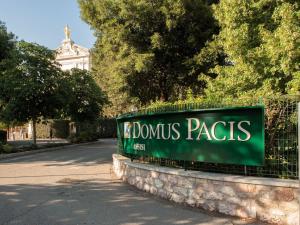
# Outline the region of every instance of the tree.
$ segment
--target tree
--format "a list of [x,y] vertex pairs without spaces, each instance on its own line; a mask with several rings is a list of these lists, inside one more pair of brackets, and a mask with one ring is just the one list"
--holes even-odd
[[67,102],[65,109],[66,116],[70,116],[71,120],[78,123],[83,122],[92,122],[96,120],[100,115],[102,111],[103,105],[107,103],[107,98],[88,71],[74,68],[70,71],[65,72],[64,83],[68,93]]
[[0,64],[2,64],[4,60],[9,58],[13,49],[15,48],[16,40],[16,39],[13,33],[9,33],[4,23],[0,21]]
[[280,95],[288,93],[293,94],[299,93],[300,89],[300,75],[299,71],[300,65],[300,5],[298,1],[294,0],[283,0],[279,1],[267,0],[234,1],[228,0],[224,0],[214,6],[214,14],[218,21],[221,28],[220,34],[216,37],[216,41],[220,47],[224,49],[227,63],[223,66],[217,65],[213,70],[218,76],[210,81],[206,93],[209,98],[225,98],[223,97],[238,98],[244,96],[254,96]]
[[[14,34],[8,32],[6,27],[4,23],[0,21],[0,74],[2,74],[5,70],[11,66],[11,63],[12,57],[16,47],[16,39],[14,35]],[[0,99],[0,113],[4,105],[4,103],[2,99]],[[5,127],[5,123],[3,123],[3,118],[0,117],[1,125],[1,127]]]
[[66,95],[61,84],[62,74],[61,70],[54,61],[55,59],[54,52],[44,47],[37,44],[22,41],[17,43],[16,51],[14,53],[12,60],[10,60],[6,70],[1,72],[0,77],[0,100],[4,103],[1,112],[2,117],[6,121],[10,121],[27,122],[32,121],[33,125],[33,136],[34,144],[36,144],[36,122],[41,118],[52,118],[61,112],[65,104],[65,97]]
[[208,71],[210,67],[209,62],[201,68],[196,65],[195,57],[205,57],[205,55],[198,56],[200,51],[218,30],[209,5],[205,0],[106,0],[102,1],[94,0],[79,0],[82,18],[92,26],[97,36],[97,40],[93,53],[93,71],[100,85],[106,90],[114,106],[119,105],[116,109],[117,112],[127,110],[131,103],[143,105],[157,99],[166,100],[175,100],[186,94],[187,87],[197,93],[201,92],[205,86],[205,82],[198,78],[200,72]]

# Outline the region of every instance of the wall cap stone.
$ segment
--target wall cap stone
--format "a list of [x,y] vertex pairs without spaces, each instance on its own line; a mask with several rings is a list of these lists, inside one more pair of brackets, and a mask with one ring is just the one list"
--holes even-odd
[[133,162],[128,158],[118,154],[113,154],[113,158],[120,161],[124,161],[125,164],[131,167],[145,170],[154,171],[162,173],[176,175],[186,177],[211,180],[218,181],[223,181],[227,182],[240,183],[260,185],[264,185],[278,187],[284,187],[299,188],[299,180],[293,180],[273,178],[257,177],[237,175],[224,174],[208,172],[196,171],[186,171],[183,169],[177,169],[157,166],[149,164],[144,164]]

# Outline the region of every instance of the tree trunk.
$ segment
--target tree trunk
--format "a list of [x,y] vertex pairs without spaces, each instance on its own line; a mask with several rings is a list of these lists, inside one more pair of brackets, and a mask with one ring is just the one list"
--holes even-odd
[[33,144],[36,145],[36,119],[34,119],[32,120],[33,130]]

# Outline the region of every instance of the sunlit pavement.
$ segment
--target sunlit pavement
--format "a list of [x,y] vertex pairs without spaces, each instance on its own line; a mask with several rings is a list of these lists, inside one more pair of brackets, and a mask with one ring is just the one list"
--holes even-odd
[[248,224],[244,221],[219,215],[205,213],[199,210],[177,205],[142,192],[116,179],[112,172],[111,165],[111,156],[116,150],[116,141],[112,139],[105,139],[93,144],[55,151],[36,154],[0,161],[0,224],[36,225],[78,224],[102,224],[106,225],[115,224],[155,225],[168,224],[210,224],[214,225],[223,224]]

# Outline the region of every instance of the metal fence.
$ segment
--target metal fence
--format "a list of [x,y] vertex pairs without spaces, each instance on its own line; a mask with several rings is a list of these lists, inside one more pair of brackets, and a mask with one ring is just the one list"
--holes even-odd
[[300,96],[282,96],[282,97],[251,99],[240,99],[235,102],[228,102],[224,101],[221,103],[216,102],[212,103],[197,103],[170,105],[154,108],[144,109],[130,114],[139,115],[145,115],[160,112],[165,112],[178,111],[192,109],[215,108],[227,107],[230,106],[259,105],[263,104],[265,107],[265,166],[246,166],[211,163],[192,161],[187,161],[150,157],[144,156],[139,158],[134,155],[129,155],[122,151],[121,141],[119,139],[119,153],[128,157],[133,160],[137,160],[141,163],[150,163],[168,167],[183,168],[187,170],[194,170],[232,174],[265,177],[271,177],[289,179],[298,179],[298,155],[297,104],[300,100]]

